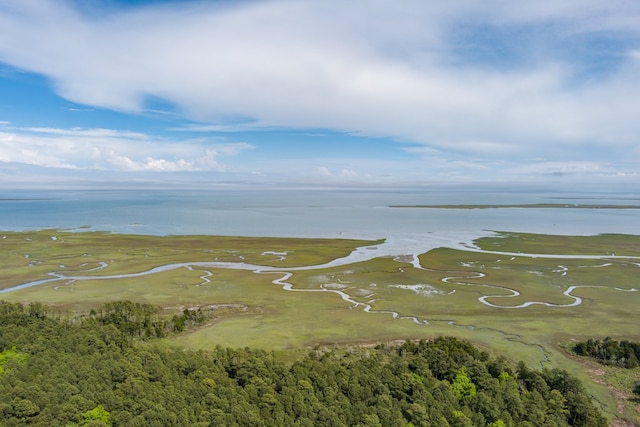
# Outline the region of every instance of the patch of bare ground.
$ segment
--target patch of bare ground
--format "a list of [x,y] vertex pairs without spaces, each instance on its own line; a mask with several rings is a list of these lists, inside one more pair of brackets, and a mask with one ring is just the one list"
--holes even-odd
[[[627,415],[625,409],[629,407],[624,403],[628,402],[631,397],[629,394],[608,384],[605,376],[606,372],[597,362],[593,362],[585,359],[580,358],[579,361],[586,369],[590,378],[594,382],[605,386],[611,395],[615,397],[616,401],[616,419],[612,420],[609,425],[611,427],[640,427],[640,425],[622,418]],[[637,408],[634,408],[637,416],[640,414]]]
[[411,263],[413,261],[414,257],[413,255],[399,255],[394,258],[394,261],[407,263]]
[[609,423],[610,427],[639,427],[638,424],[635,424],[625,420],[617,419]]
[[419,343],[421,340],[432,341],[435,337],[429,338],[418,338],[412,339],[408,338],[402,339],[376,340],[368,340],[329,342],[321,342],[305,347],[308,349],[312,349],[316,350],[320,349],[329,350],[334,348],[349,349],[372,349],[381,346],[398,347],[408,342]]
[[164,307],[165,310],[172,311],[182,311],[186,309],[191,311],[195,311],[199,309],[211,311],[223,309],[237,309],[240,311],[247,311],[249,307],[245,305],[241,304],[227,303],[218,304],[198,305],[193,305],[188,307],[183,305],[179,306],[168,306]]

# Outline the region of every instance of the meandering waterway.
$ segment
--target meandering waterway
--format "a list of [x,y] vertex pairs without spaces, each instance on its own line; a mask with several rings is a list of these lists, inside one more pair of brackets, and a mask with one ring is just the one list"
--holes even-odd
[[[116,275],[95,275],[96,270],[108,270],[107,260],[84,272],[70,274],[63,271],[51,271],[46,278],[3,289],[0,293],[17,291],[34,286],[56,283],[71,283],[86,280],[106,280],[146,276],[181,268],[202,270],[202,283],[210,283],[211,269],[225,268],[249,270],[258,273],[282,273],[282,277],[272,282],[287,291],[304,292],[332,292],[356,308],[373,313],[373,302],[358,301],[343,289],[296,289],[286,280],[296,271],[344,266],[380,257],[391,257],[410,261],[414,268],[421,268],[419,255],[436,248],[444,247],[486,253],[472,244],[475,239],[492,234],[491,230],[553,234],[592,235],[602,233],[640,234],[639,210],[623,208],[639,201],[628,194],[565,194],[532,192],[431,190],[361,192],[345,191],[102,191],[4,192],[0,223],[5,230],[54,229],[96,230],[140,234],[198,234],[267,237],[337,237],[375,240],[385,239],[384,243],[358,248],[347,256],[324,264],[282,269],[238,262],[188,262],[160,265],[146,271]],[[506,287],[486,284],[487,294],[478,298],[479,302],[494,308],[524,308],[537,304],[558,307],[573,307],[582,303],[582,299],[573,294],[580,286],[571,286],[561,292],[573,300],[567,304],[553,304],[542,301],[529,301],[515,305],[497,304],[521,295],[516,290]],[[558,203],[607,205],[607,209],[568,209],[538,208],[483,209],[391,208],[392,205],[481,204],[532,205],[551,202]],[[497,255],[555,259],[602,259],[605,263],[618,259],[633,260],[638,258],[603,255],[530,254],[502,252],[490,252]],[[474,273],[462,272],[442,279],[446,283],[464,286]],[[386,312],[394,317],[401,317],[397,312]],[[427,320],[409,317],[421,324]],[[282,257],[287,254],[273,254]]]
[[[375,300],[364,302],[358,301],[344,290],[327,288],[324,284],[318,289],[297,289],[287,281],[295,271],[316,270],[339,266],[344,266],[381,257],[392,257],[396,259],[410,259],[414,268],[428,270],[420,264],[419,255],[437,247],[449,247],[472,252],[488,253],[513,257],[521,257],[559,259],[611,260],[622,259],[627,261],[640,259],[640,257],[605,255],[533,254],[483,250],[474,246],[469,242],[460,241],[459,236],[451,237],[433,234],[429,240],[414,238],[406,240],[396,238],[374,245],[359,247],[346,257],[338,258],[324,264],[284,268],[257,265],[241,262],[185,262],[160,265],[145,271],[123,274],[88,275],[76,274],[72,275],[53,271],[48,273],[49,278],[28,282],[0,290],[0,293],[12,292],[53,282],[71,283],[86,280],[111,280],[147,276],[181,268],[193,270],[197,268],[203,272],[200,280],[208,284],[213,273],[209,269],[235,269],[248,270],[257,273],[282,273],[281,277],[271,283],[281,286],[283,290],[295,292],[332,292],[355,308],[360,306],[366,313],[385,313],[397,318],[409,319],[420,324],[428,324],[428,319],[420,319],[414,316],[400,316],[399,312],[374,310],[372,305]],[[489,299],[513,298],[522,295],[517,290],[498,285],[470,283],[463,281],[472,278],[481,278],[486,276],[481,272],[466,272],[442,278],[443,283],[465,286],[469,285],[484,287],[489,293],[478,298],[479,302],[490,307],[504,309],[518,309],[536,305],[544,305],[550,307],[573,307],[582,304],[582,298],[571,294],[578,288],[595,286],[569,286],[562,294],[574,300],[567,304],[557,304],[541,301],[529,301],[516,305],[503,305],[492,303]],[[85,270],[85,272],[107,269],[108,263],[102,260],[96,267]],[[628,289],[614,288],[619,291],[636,292],[635,288]],[[564,275],[568,270],[567,266],[559,266]],[[500,294],[490,294],[491,289],[500,291]],[[639,267],[640,263],[631,263]],[[282,258],[287,254],[279,254]]]

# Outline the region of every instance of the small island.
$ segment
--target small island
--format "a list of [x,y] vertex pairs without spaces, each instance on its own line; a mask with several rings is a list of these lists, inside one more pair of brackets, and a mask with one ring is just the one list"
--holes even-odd
[[390,205],[391,208],[420,208],[443,209],[492,209],[515,208],[548,209],[640,209],[640,205],[625,205],[603,204],[584,204],[562,203],[538,203],[534,204],[446,204],[424,205]]

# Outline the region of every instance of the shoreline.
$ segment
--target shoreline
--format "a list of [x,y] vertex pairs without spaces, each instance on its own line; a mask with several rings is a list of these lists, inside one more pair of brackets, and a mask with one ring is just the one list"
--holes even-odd
[[423,205],[390,205],[389,208],[415,208],[438,209],[459,209],[463,210],[486,209],[598,209],[619,210],[640,209],[640,205],[630,205],[588,204],[545,203],[537,203],[535,204],[445,204]]

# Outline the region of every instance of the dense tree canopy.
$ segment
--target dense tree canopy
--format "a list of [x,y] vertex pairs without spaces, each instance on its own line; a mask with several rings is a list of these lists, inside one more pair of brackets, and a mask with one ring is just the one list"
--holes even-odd
[[640,366],[640,343],[628,341],[629,340],[617,341],[608,337],[603,340],[599,340],[591,339],[578,343],[574,346],[574,350],[577,354],[593,358],[604,364],[617,366],[630,369]]
[[[0,303],[0,417],[6,426],[36,425],[147,426],[437,426],[605,426],[606,422],[595,408],[579,382],[565,371],[528,369],[522,362],[514,368],[503,358],[494,358],[463,341],[446,336],[433,341],[407,342],[403,345],[356,349],[315,349],[291,362],[263,350],[220,348],[194,352],[161,347],[139,338],[160,335],[146,331],[160,321],[151,308],[125,302],[107,306],[83,318],[61,319],[44,306]],[[197,320],[197,313],[183,313],[185,323]]]

